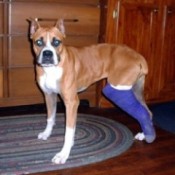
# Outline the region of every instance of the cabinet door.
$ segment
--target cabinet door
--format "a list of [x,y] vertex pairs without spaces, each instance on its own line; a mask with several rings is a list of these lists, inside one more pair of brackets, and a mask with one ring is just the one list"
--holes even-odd
[[0,70],[0,98],[3,97],[3,73],[1,69]]
[[3,5],[4,5],[0,0],[0,36],[3,32]]
[[2,41],[3,43],[2,37],[0,37],[0,99],[3,95],[3,73],[2,60],[3,46]]
[[0,99],[3,95],[3,66],[2,62],[3,54],[3,4],[0,0]]
[[154,66],[157,64],[157,60],[155,59],[157,43],[156,42],[156,34],[158,30],[157,25],[158,27],[158,13],[159,13],[158,9],[155,5],[127,3],[121,3],[119,6],[119,14],[117,21],[118,25],[116,39],[115,43],[120,43],[125,44],[134,49],[143,55],[147,61],[148,62],[149,72],[146,78],[145,92],[145,96],[147,100],[151,100],[155,98],[156,98],[157,94],[157,83],[157,76],[158,70],[159,68]]
[[151,99],[156,97],[157,96],[156,91],[157,87],[156,87],[158,83],[154,84],[153,82],[158,81],[153,78],[155,77],[157,78],[156,74],[158,74],[158,70],[154,66],[157,60],[154,59],[156,52],[157,43],[156,42],[156,34],[158,30],[157,25],[158,27],[158,16],[159,10],[157,6],[149,4],[143,3],[130,3],[118,1],[116,1],[115,8],[113,12],[113,17],[112,24],[114,33],[112,32],[114,35],[113,37],[109,35],[107,37],[107,41],[119,44],[125,44],[134,49],[143,55],[146,59],[148,63],[149,69],[149,73],[146,80],[145,95],[147,100],[151,100]]
[[160,56],[162,68],[160,74],[161,79],[159,91],[159,98],[161,99],[174,100],[175,98],[175,5],[173,6],[165,6],[164,9],[164,15],[163,25],[166,27],[162,28],[165,30],[161,33],[163,33],[164,39],[162,44],[162,48],[160,50]]
[[[114,0],[109,3],[108,10],[108,18],[107,31],[106,40],[108,43],[125,44],[137,51],[144,56],[148,63],[149,71],[148,75],[147,75],[146,79],[145,92],[144,90],[146,101],[151,100],[157,97],[157,93],[158,85],[157,80],[159,69],[160,68],[153,65],[157,64],[157,60],[155,58],[157,45],[156,40],[157,35],[156,34],[158,30],[158,18],[159,10],[157,6],[153,4],[149,3],[145,3],[130,1],[116,1]],[[102,106],[109,106],[109,103],[102,102]]]
[[15,35],[22,35],[20,34],[27,35],[28,33],[28,29],[29,23],[28,25],[27,19],[32,18],[38,18],[42,26],[54,25],[58,19],[62,18],[65,19],[65,23],[66,35],[70,37],[75,36],[83,37],[84,36],[88,36],[93,37],[97,39],[98,37],[99,30],[100,10],[97,6],[89,5],[77,4],[75,3],[71,4],[64,2],[66,3],[57,3],[45,1],[40,2],[36,1],[37,2],[31,1],[25,1],[23,2],[12,2],[10,5],[10,11],[11,15],[10,22],[9,30],[10,34]]

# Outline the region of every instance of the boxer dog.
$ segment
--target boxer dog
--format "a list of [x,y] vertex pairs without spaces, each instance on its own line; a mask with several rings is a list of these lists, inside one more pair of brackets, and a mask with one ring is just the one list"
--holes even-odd
[[84,90],[92,84],[102,79],[107,78],[107,84],[103,90],[104,95],[134,118],[139,122],[143,131],[142,133],[137,134],[135,138],[140,140],[144,140],[149,143],[153,142],[156,136],[152,121],[151,113],[145,103],[142,93],[144,84],[145,76],[148,72],[147,64],[144,58],[138,53],[125,45],[105,44],[91,45],[93,46],[78,48],[64,46],[65,31],[63,19],[58,20],[55,26],[47,27],[41,27],[39,23],[36,19],[30,19],[30,35],[33,45],[33,49],[36,55],[36,78],[39,85],[44,94],[47,108],[47,124],[45,130],[38,135],[38,139],[46,140],[51,134],[55,121],[57,97],[57,93],[61,96],[66,108],[66,122],[64,144],[62,149],[53,157],[52,162],[57,164],[61,164],[65,163],[69,156],[72,147],[74,143],[74,137],[76,126],[77,114],[77,110],[79,103],[79,99],[77,93]]

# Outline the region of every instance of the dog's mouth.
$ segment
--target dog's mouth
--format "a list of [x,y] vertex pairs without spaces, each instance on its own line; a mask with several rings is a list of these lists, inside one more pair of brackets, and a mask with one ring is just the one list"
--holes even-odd
[[52,67],[57,65],[51,64],[38,64],[42,67]]
[[42,62],[38,62],[39,65],[43,67],[49,67],[57,65],[56,64],[55,65],[53,59],[49,59],[49,60],[44,59]]
[[44,61],[40,63],[38,61],[38,65],[40,65],[42,67],[50,67],[58,65],[53,63],[55,62],[46,61]]

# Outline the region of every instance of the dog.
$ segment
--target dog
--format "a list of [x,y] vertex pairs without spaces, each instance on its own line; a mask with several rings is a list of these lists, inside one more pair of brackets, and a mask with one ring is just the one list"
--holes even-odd
[[58,164],[64,164],[67,160],[70,154],[71,149],[74,144],[74,138],[76,126],[77,114],[77,110],[79,103],[78,93],[84,90],[92,84],[102,79],[106,78],[108,83],[103,90],[104,95],[117,105],[127,112],[139,122],[143,131],[134,137],[139,140],[144,140],[149,143],[151,143],[155,140],[156,134],[152,122],[152,116],[144,100],[143,93],[145,77],[148,72],[148,68],[147,63],[144,57],[135,51],[125,45],[107,44],[104,43],[80,48],[70,47],[64,45],[65,32],[64,21],[63,19],[59,19],[54,26],[48,27],[42,27],[36,19],[30,19],[30,37],[36,57],[36,77],[38,85],[44,94],[47,108],[47,124],[45,130],[38,135],[38,139],[47,140],[51,134],[55,121],[57,97],[57,93],[60,95],[64,103],[66,110],[66,122],[64,144],[62,149],[53,157],[52,162]]

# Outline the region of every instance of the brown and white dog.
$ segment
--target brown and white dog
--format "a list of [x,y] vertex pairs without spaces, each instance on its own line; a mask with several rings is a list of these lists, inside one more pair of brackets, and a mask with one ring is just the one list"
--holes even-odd
[[[74,143],[74,135],[76,127],[77,114],[77,110],[79,103],[79,99],[77,93],[85,89],[95,82],[102,79],[107,78],[107,81],[117,89],[129,89],[137,84],[137,87],[135,91],[138,91],[138,98],[146,108],[146,105],[142,97],[142,90],[144,82],[144,78],[148,71],[147,63],[144,58],[133,50],[124,45],[120,45],[100,44],[87,47],[78,48],[72,47],[66,47],[63,43],[65,36],[65,32],[63,20],[58,20],[55,26],[51,27],[41,27],[37,20],[31,18],[30,33],[30,37],[33,42],[33,48],[37,57],[36,62],[36,71],[37,81],[44,94],[47,108],[47,125],[44,131],[38,135],[38,138],[45,140],[51,135],[55,120],[57,96],[59,94],[64,102],[66,109],[66,124],[64,145],[61,151],[55,155],[55,156],[51,161],[57,164],[65,163],[69,156],[72,147]],[[144,134],[139,134],[135,137],[140,140],[144,139]]]

